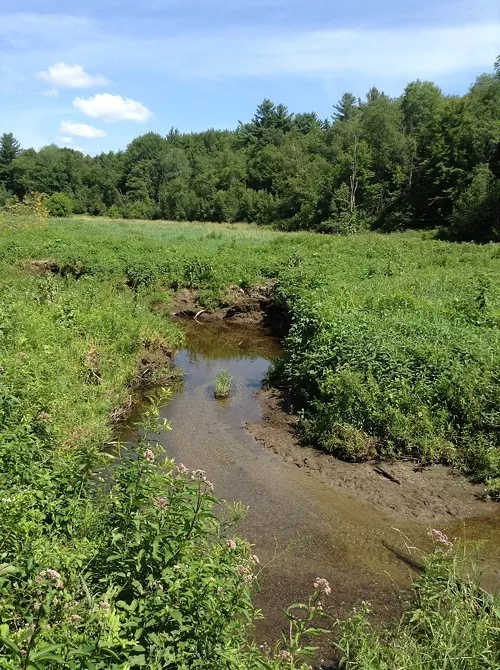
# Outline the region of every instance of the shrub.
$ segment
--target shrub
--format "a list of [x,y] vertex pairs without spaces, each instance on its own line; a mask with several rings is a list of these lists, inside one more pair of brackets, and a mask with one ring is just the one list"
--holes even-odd
[[71,215],[73,211],[73,203],[70,197],[63,193],[55,193],[47,198],[47,206],[51,217],[67,217]]
[[21,201],[17,196],[13,196],[7,200],[0,214],[0,226],[9,229],[27,229],[40,227],[46,224],[49,213],[46,202],[46,195],[38,193],[27,193]]
[[468,187],[457,200],[454,207],[449,228],[445,233],[457,240],[472,240],[478,242],[485,242],[490,240],[496,242],[500,241],[500,180],[493,175],[487,165],[480,165],[474,171],[472,181]]
[[109,208],[107,212],[107,216],[110,218],[115,219],[121,218],[121,214],[120,210],[116,204],[112,204]]

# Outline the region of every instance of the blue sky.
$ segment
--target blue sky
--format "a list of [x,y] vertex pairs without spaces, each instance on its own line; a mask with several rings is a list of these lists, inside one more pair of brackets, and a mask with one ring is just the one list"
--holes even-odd
[[500,48],[500,2],[493,0],[233,0],[66,0],[2,0],[0,7],[0,132],[13,132],[25,148],[53,143],[76,147],[93,154],[103,150],[124,148],[133,137],[151,130],[165,134],[173,125],[183,131],[236,127],[238,120],[247,121],[265,96],[287,105],[291,111],[315,111],[322,117],[329,116],[336,101],[346,89],[362,97],[373,84],[392,95],[399,95],[407,82],[418,78],[434,80],[447,93],[463,93],[481,71],[490,71]]

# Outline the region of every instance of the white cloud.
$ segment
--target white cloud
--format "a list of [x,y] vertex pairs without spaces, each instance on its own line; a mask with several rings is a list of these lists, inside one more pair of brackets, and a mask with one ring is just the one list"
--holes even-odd
[[73,65],[69,65],[63,62],[59,62],[50,66],[47,71],[42,71],[37,73],[37,78],[51,85],[54,89],[61,88],[88,88],[107,85],[108,81],[105,77],[99,74],[93,75],[86,72],[82,66],[77,64]]
[[58,142],[62,143],[69,144],[73,143],[73,138],[69,136],[61,136],[57,138]]
[[74,106],[89,117],[102,119],[106,121],[118,121],[125,120],[143,122],[150,118],[153,114],[148,108],[138,101],[115,94],[103,93],[105,94],[97,94],[89,98],[75,98],[73,102]]
[[106,132],[100,129],[90,125],[82,123],[67,121],[62,121],[59,128],[61,133],[66,133],[69,135],[73,135],[90,139],[106,137]]

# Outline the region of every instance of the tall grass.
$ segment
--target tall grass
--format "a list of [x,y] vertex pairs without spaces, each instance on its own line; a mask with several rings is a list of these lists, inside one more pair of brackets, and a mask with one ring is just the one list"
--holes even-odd
[[401,621],[383,630],[378,630],[369,623],[369,606],[365,605],[360,608],[346,621],[340,624],[341,634],[337,646],[341,655],[340,667],[349,670],[395,669],[414,670],[497,670],[500,666],[500,602],[497,597],[487,594],[480,588],[477,575],[464,572],[464,564],[470,572],[470,559],[461,551],[437,549],[424,559],[423,573],[414,586],[409,605]]
[[[208,304],[224,300],[227,286],[254,286],[268,278],[276,280],[275,300],[292,324],[276,374],[280,383],[288,386],[301,413],[301,431],[320,447],[354,460],[380,454],[459,462],[477,478],[498,481],[500,256],[497,246],[454,245],[427,240],[417,233],[333,239],[311,234],[283,234],[251,227],[63,220],[38,229],[0,231],[0,664],[8,670],[34,666],[44,670],[96,668],[122,670],[126,667],[208,667],[234,669],[302,667],[289,652],[264,658],[244,640],[254,614],[250,599],[250,557],[247,543],[225,539],[209,511],[216,502],[201,475],[159,466],[153,445],[141,444],[136,458],[117,469],[112,486],[100,484],[95,472],[109,463],[104,447],[115,439],[113,422],[149,369],[150,354],[176,349],[182,336],[158,305],[168,305],[173,289],[193,287]],[[450,554],[442,551],[431,557],[408,614],[398,626],[382,633],[371,628],[362,612],[345,625],[339,645],[348,668],[499,668],[499,604],[456,570]]]
[[214,384],[214,394],[215,398],[223,399],[229,397],[231,391],[232,381],[232,377],[228,370],[222,369],[217,372]]
[[201,304],[211,305],[225,301],[227,286],[251,287],[269,278],[277,280],[276,301],[291,320],[291,331],[284,343],[285,354],[277,368],[279,383],[289,387],[301,416],[301,426],[305,439],[341,457],[357,460],[373,456],[408,457],[459,464],[478,480],[489,480],[493,494],[497,490],[500,473],[499,425],[500,421],[498,364],[500,349],[500,252],[497,245],[452,244],[428,239],[416,232],[388,235],[370,234],[335,238],[308,233],[279,233],[250,226],[109,221],[103,224],[93,219],[52,221],[46,230],[5,233],[0,239],[0,259],[22,266],[27,258],[52,258],[63,276],[94,277],[161,304],[169,301],[169,290],[186,287],[198,290]]

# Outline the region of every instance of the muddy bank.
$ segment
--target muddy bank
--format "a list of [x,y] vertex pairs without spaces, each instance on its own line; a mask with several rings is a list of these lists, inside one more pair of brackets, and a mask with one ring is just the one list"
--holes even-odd
[[371,505],[394,519],[410,519],[419,523],[448,524],[470,517],[497,516],[500,526],[500,505],[484,500],[485,486],[472,484],[456,470],[440,465],[435,465],[424,468],[413,462],[398,461],[389,463],[368,462],[360,463],[348,463],[310,447],[300,445],[296,437],[296,416],[285,411],[283,399],[278,389],[260,389],[257,394],[264,418],[262,422],[248,422],[246,426],[250,433],[266,448],[279,455],[285,460],[332,488],[342,491]]
[[[452,535],[488,541],[482,550],[480,567],[485,569],[484,587],[494,591],[500,586],[500,568],[497,547],[500,540],[499,506],[478,500],[480,491],[441,467],[418,472],[408,462],[381,466],[394,479],[390,479],[373,469],[380,464],[348,464],[297,444],[294,418],[281,409],[277,392],[259,390],[272,360],[281,354],[280,341],[259,328],[243,327],[226,318],[203,323],[192,318],[183,320],[187,345],[175,355],[174,365],[184,371],[184,381],[176,386],[172,399],[161,410],[161,417],[168,419],[173,431],[162,433],[159,439],[168,455],[192,469],[204,469],[220,499],[248,507],[247,516],[234,528],[234,534],[248,538],[260,558],[259,591],[253,600],[266,617],[256,624],[256,640],[273,643],[287,627],[283,609],[292,602],[305,601],[317,576],[329,579],[333,593],[323,604],[333,617],[344,618],[362,601],[370,601],[379,622],[399,617],[407,590],[420,568],[418,554],[408,552],[403,534],[424,551],[431,548],[426,532],[430,524],[451,531]],[[215,400],[212,386],[218,369],[227,368],[235,381],[229,399]],[[325,649],[324,658],[332,660],[331,649]]]
[[239,287],[229,287],[223,299],[215,310],[204,309],[201,305],[199,299],[199,291],[192,289],[182,289],[174,294],[171,310],[172,317],[193,318],[201,322],[217,322],[226,321],[234,324],[268,328],[276,335],[284,334],[288,326],[286,318],[273,302],[272,298],[274,286],[274,281],[268,281],[262,285],[249,288],[245,290]]

